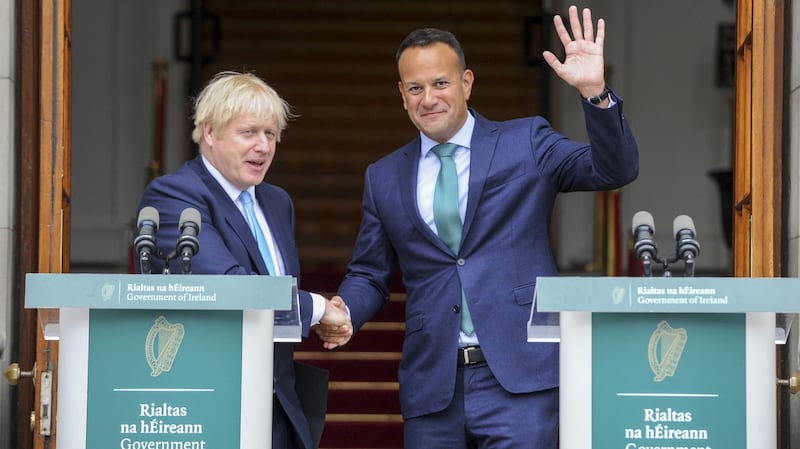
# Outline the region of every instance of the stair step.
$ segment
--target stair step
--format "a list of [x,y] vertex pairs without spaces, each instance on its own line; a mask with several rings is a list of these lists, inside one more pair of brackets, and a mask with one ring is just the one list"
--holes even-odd
[[[326,423],[319,449],[402,449],[403,433],[402,418],[396,415],[374,415],[372,419],[366,418],[362,415],[330,415],[326,416]],[[356,435],[359,443],[356,447],[351,443]]]
[[[399,389],[397,378],[405,329],[405,293],[393,293],[385,307],[360,329],[348,344],[334,350],[324,350],[321,341],[312,330],[310,337],[295,346],[295,359],[328,370],[329,374],[328,409],[320,449],[403,449],[403,420],[400,412]],[[337,281],[334,276],[327,277],[318,274],[311,277],[317,285],[332,285]],[[328,298],[333,297],[334,293],[323,293],[329,289],[316,289]]]
[[295,354],[296,359],[328,370],[330,382],[345,381],[363,382],[372,381],[396,381],[400,357],[400,353],[350,352],[332,352],[327,353],[309,352],[300,352]]
[[400,412],[398,382],[330,382],[329,387],[328,414],[356,414],[364,421],[376,416],[399,416]]
[[401,414],[371,414],[349,413],[330,413],[326,415],[326,422],[341,423],[402,423],[403,421]]

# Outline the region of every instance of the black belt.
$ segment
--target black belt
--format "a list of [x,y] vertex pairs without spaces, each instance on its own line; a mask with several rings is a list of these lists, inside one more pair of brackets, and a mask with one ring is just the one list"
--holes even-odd
[[479,346],[467,346],[469,347],[459,348],[458,351],[457,366],[460,367],[478,364],[481,363],[485,363],[486,360],[482,351]]

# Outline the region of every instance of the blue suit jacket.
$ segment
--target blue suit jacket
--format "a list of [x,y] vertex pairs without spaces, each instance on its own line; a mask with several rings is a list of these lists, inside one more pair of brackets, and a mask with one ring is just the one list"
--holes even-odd
[[551,249],[549,230],[554,201],[558,192],[615,189],[632,181],[638,174],[638,149],[623,113],[620,99],[608,110],[584,105],[590,145],[573,141],[554,131],[541,116],[501,122],[490,121],[471,110],[476,120],[471,143],[471,162],[467,208],[459,254],[454,254],[431,230],[419,215],[416,194],[420,139],[416,139],[369,166],[366,172],[361,226],[350,265],[338,292],[348,305],[357,329],[388,301],[389,283],[398,263],[407,295],[405,336],[399,373],[401,406],[406,419],[438,411],[449,405],[454,392],[459,325],[460,290],[465,292],[476,332],[489,366],[503,388],[515,394],[558,387],[558,344],[528,344],[526,331],[537,276],[556,275],[557,269]]
[[[148,206],[156,207],[160,215],[160,224],[157,236],[159,248],[166,254],[173,250],[180,233],[178,226],[181,212],[189,206],[198,210],[202,219],[201,230],[199,234],[199,250],[192,260],[192,272],[198,274],[223,274],[240,275],[267,274],[267,270],[244,216],[217,181],[210,175],[199,156],[170,174],[157,178],[148,185],[140,202],[139,209]],[[294,235],[294,210],[290,197],[282,188],[265,183],[256,186],[255,197],[265,214],[274,238],[282,256],[287,275],[300,276],[299,260]],[[274,372],[276,396],[308,449],[313,447],[309,424],[303,413],[295,387],[295,375],[293,361],[293,344],[279,342],[275,345]],[[313,306],[310,294],[300,290],[300,308],[304,336],[308,335]],[[164,264],[156,258],[153,262],[153,273],[161,273]],[[181,273],[180,261],[174,261],[171,265],[171,273]]]

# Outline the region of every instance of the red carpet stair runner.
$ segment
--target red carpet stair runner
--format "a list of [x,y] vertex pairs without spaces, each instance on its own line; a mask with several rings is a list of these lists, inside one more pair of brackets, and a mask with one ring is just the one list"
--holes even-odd
[[402,424],[399,403],[397,376],[404,332],[404,314],[405,294],[393,293],[389,304],[361,329],[347,345],[332,351],[322,350],[322,343],[314,334],[306,341],[296,346],[295,358],[299,361],[328,369],[330,373],[328,407],[325,427],[321,442],[320,449],[370,449],[403,448]]

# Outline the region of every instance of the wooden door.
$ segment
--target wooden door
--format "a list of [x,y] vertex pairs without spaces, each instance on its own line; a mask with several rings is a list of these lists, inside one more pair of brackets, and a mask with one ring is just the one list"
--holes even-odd
[[[784,182],[782,152],[784,85],[784,2],[777,0],[749,0],[737,2],[737,43],[735,111],[734,204],[733,272],[736,277],[780,277],[786,274],[781,262],[786,251],[783,246],[782,227],[783,218],[782,191]],[[786,388],[777,388],[777,441],[780,448],[787,447],[790,434],[789,417],[789,394]],[[777,376],[786,378],[787,374],[782,369],[788,356],[786,347],[777,346],[776,351]]]
[[17,359],[21,369],[32,372],[35,382],[22,378],[18,384],[16,418],[17,424],[16,447],[20,449],[55,448],[58,347],[57,341],[44,339],[43,326],[48,319],[57,319],[57,311],[24,309],[24,288],[25,272],[57,273],[67,271],[69,258],[70,138],[70,0],[45,0],[40,2],[19,2],[18,59],[18,110],[20,127],[18,142],[18,197],[16,209],[18,232],[16,241],[15,308],[19,317]]
[[753,0],[737,2],[736,106],[734,176],[734,276],[773,277],[782,276],[781,257],[782,184],[783,74],[783,49],[784,35],[783,2],[776,0]]

